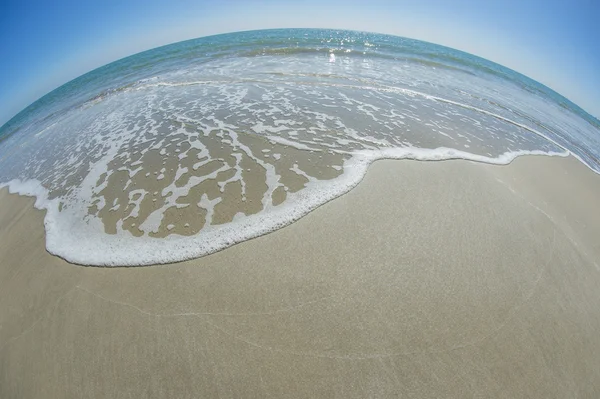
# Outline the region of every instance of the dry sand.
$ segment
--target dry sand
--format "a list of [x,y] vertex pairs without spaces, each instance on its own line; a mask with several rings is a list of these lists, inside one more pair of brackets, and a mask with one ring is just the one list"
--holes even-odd
[[430,162],[380,161],[373,164],[363,182],[350,193],[323,206],[288,227],[200,259],[172,265],[137,268],[93,268],[72,265],[48,254],[44,248],[43,213],[32,209],[33,200],[0,192],[0,398],[243,398],[386,397],[427,398],[600,398],[600,178],[573,158],[523,157],[504,167],[460,161]]

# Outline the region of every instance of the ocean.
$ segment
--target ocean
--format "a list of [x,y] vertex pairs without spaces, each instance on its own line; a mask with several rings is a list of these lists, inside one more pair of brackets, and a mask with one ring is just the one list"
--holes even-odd
[[202,256],[283,227],[358,184],[372,161],[385,158],[426,161],[461,159],[504,165],[521,155],[574,156],[600,174],[600,122],[552,90],[516,72],[473,55],[429,43],[387,35],[348,31],[305,29],[284,29],[233,33],[186,41],[143,52],[101,67],[66,84],[44,96],[0,128],[0,183],[16,193],[36,196],[36,207],[47,210],[45,224],[48,251],[69,261],[87,265],[145,265],[172,262]]

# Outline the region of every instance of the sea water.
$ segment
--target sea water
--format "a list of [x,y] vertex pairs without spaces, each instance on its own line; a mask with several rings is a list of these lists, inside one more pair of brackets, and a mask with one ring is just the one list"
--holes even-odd
[[537,82],[504,67],[466,53],[428,43],[392,36],[358,32],[305,29],[289,29],[234,33],[186,41],[140,53],[99,68],[68,83],[35,102],[0,129],[0,181],[13,192],[37,197],[36,207],[47,210],[45,221],[47,250],[72,262],[90,265],[143,265],[178,261],[208,254],[233,244],[283,227],[324,203],[350,190],[362,179],[370,162],[384,158],[427,160],[463,159],[504,165],[521,154],[562,155],[572,154],[592,169],[600,173],[600,123],[571,102]]

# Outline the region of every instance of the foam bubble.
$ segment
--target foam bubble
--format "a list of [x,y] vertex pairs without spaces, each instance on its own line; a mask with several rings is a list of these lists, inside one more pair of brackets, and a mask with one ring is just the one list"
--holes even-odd
[[[259,214],[235,218],[232,222],[222,226],[210,226],[197,235],[188,237],[168,236],[163,238],[135,237],[122,231],[114,235],[105,235],[96,223],[81,223],[78,212],[58,210],[58,200],[48,200],[48,192],[39,182],[32,180],[23,182],[15,180],[1,186],[8,186],[11,193],[36,197],[35,207],[45,210],[46,245],[49,252],[74,263],[103,266],[136,266],[175,262],[202,256],[221,250],[235,244],[279,229],[297,220],[319,206],[349,191],[359,183],[366,173],[369,164],[378,159],[407,159],[423,161],[436,161],[454,159],[462,159],[501,165],[508,164],[518,157],[525,155],[568,156],[569,152],[518,151],[505,153],[495,158],[478,155],[449,148],[426,149],[418,148],[397,148],[359,152],[344,164],[344,173],[332,181],[322,181],[311,179],[304,190],[290,194],[289,200],[279,207],[269,207]],[[210,202],[204,195],[201,201],[206,204]]]

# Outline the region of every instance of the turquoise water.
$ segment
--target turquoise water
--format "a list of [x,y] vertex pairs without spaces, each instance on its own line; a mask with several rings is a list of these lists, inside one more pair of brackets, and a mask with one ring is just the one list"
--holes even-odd
[[600,172],[600,123],[567,99],[523,75],[483,59],[445,47],[393,36],[347,31],[288,29],[226,34],[187,41],[143,52],[99,68],[70,82],[40,99],[0,128],[0,183],[10,183],[11,190],[38,196],[38,207],[46,208],[47,249],[75,263],[111,265],[128,265],[160,263],[200,256],[288,224],[324,202],[349,190],[362,178],[369,163],[379,158],[407,158],[423,160],[462,158],[491,163],[506,163],[522,154],[574,155],[595,171]]

